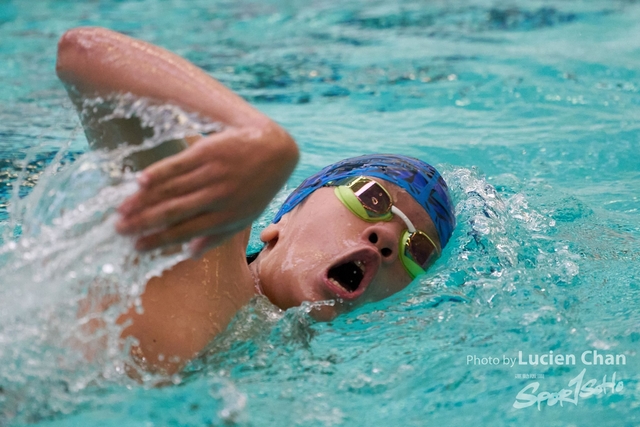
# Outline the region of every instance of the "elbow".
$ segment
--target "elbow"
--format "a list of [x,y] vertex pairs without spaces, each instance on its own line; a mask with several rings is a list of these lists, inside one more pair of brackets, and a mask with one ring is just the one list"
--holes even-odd
[[66,31],[61,37],[58,43],[56,66],[56,72],[61,81],[66,83],[71,78],[70,74],[73,69],[79,55],[78,55],[85,45],[82,40],[85,36],[83,28],[75,28]]
[[299,148],[297,144],[293,138],[289,135],[290,141],[291,141],[291,145],[289,151],[290,158],[292,163],[292,170],[294,169],[297,164],[299,160],[300,155]]
[[282,161],[284,167],[289,171],[289,175],[293,171],[298,162],[300,154],[298,145],[292,136],[288,132],[278,125],[274,123],[274,124],[277,129],[275,130],[277,137],[273,139],[278,141],[275,148],[276,148],[277,155]]
[[277,183],[278,189],[284,184],[297,165],[300,155],[298,146],[291,135],[274,121],[268,119],[259,124],[254,123],[254,125],[240,130],[242,137],[245,141],[253,141],[257,143],[253,149],[260,151],[263,164],[267,167],[262,171]]
[[103,28],[93,27],[78,27],[66,31],[59,39],[57,51],[56,72],[60,80],[66,84],[74,84],[77,73],[82,73],[89,64],[91,57],[91,52],[95,50],[103,37],[112,31]]

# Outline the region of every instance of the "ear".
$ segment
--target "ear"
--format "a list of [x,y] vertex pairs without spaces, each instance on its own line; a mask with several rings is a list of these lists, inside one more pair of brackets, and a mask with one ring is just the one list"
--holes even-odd
[[271,224],[261,231],[260,236],[259,235],[261,241],[271,247],[271,242],[275,241],[279,238],[280,227],[276,224]]
[[278,223],[272,223],[262,230],[259,237],[262,242],[266,244],[268,249],[273,248],[279,239],[281,230],[283,229],[288,219],[289,212],[282,217]]

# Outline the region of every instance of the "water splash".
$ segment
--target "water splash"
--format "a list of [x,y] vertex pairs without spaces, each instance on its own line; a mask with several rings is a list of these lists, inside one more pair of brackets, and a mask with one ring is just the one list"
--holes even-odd
[[[116,206],[138,189],[134,174],[123,167],[121,161],[137,151],[154,147],[168,140],[219,130],[220,126],[184,112],[173,106],[160,106],[127,95],[110,99],[114,109],[99,120],[138,117],[143,126],[153,128],[153,133],[138,146],[131,147],[123,145],[110,151],[99,150],[85,153],[73,163],[65,165],[62,161],[68,153],[68,145],[60,150],[41,176],[38,184],[28,196],[11,200],[11,216],[6,237],[19,228],[20,237],[7,239],[0,249],[0,369],[0,418],[33,422],[50,414],[68,413],[90,399],[91,393],[112,384],[134,385],[129,373],[138,369],[128,353],[133,340],[122,341],[119,336],[126,325],[118,323],[118,317],[132,307],[141,309],[140,298],[149,279],[189,256],[186,244],[170,255],[158,250],[142,254],[135,251],[132,238],[115,234]],[[141,382],[152,385],[161,379],[144,372],[137,372]],[[104,104],[104,98],[85,102],[85,109]]]
[[[207,119],[196,113],[191,113],[171,104],[160,104],[149,99],[137,97],[130,93],[114,96],[90,98],[84,100],[81,115],[84,121],[90,124],[95,121],[100,124],[125,119],[136,119],[147,136],[142,143],[142,147],[131,147],[133,152],[141,149],[154,147],[165,141],[178,140],[190,136],[220,132],[223,128],[222,124]],[[125,154],[131,153],[125,150]]]

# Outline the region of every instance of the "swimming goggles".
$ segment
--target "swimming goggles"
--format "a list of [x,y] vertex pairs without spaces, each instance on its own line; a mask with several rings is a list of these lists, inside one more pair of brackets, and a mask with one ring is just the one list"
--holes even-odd
[[368,222],[389,221],[396,215],[402,219],[407,226],[407,230],[402,235],[399,246],[399,256],[403,265],[409,274],[413,278],[425,272],[428,267],[440,256],[440,250],[430,237],[424,232],[416,230],[409,218],[393,204],[392,198],[386,189],[378,182],[370,178],[360,176],[358,177],[327,184],[329,186],[335,186],[334,192],[339,200],[353,213],[360,218]]

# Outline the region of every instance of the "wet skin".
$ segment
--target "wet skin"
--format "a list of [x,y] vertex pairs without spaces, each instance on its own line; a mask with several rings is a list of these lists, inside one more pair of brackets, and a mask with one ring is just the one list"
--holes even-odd
[[[284,216],[278,224],[271,224],[259,236],[267,244],[260,255],[250,267],[259,281],[259,286],[271,302],[284,309],[300,305],[304,301],[336,300],[334,307],[326,306],[311,313],[317,320],[328,320],[363,303],[381,300],[403,289],[410,283],[411,279],[398,256],[399,241],[407,226],[398,216],[387,222],[368,222],[359,218],[346,208],[333,193],[333,188],[322,188],[316,191],[292,211]],[[406,214],[417,228],[426,232],[434,241],[439,242],[434,224],[421,206],[399,186],[386,182],[382,182],[392,196],[396,206]],[[328,269],[352,261],[364,267],[364,277],[355,291],[349,292],[328,279]]]

